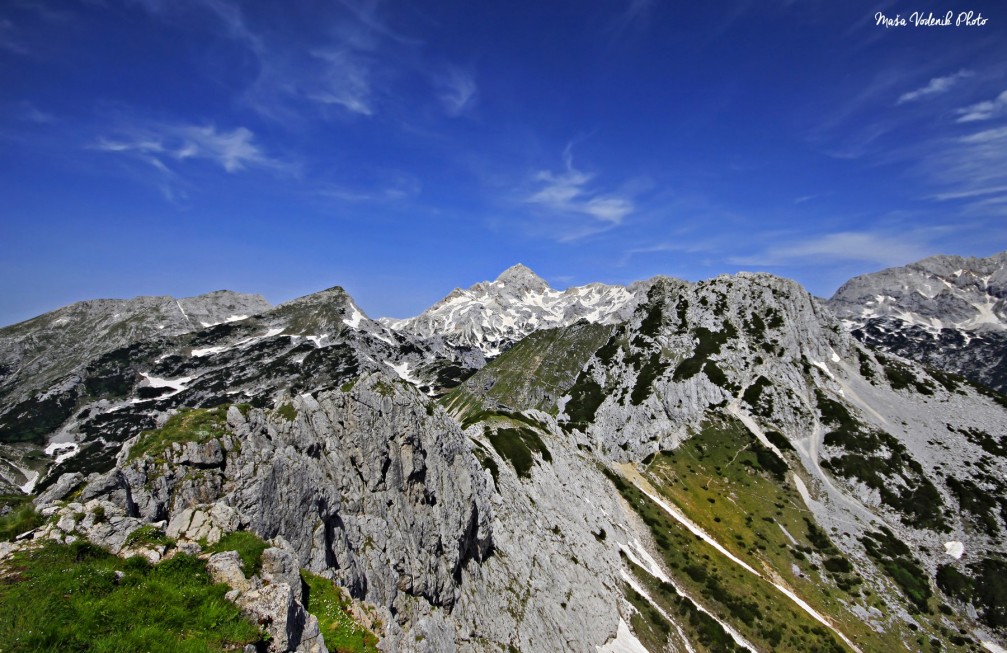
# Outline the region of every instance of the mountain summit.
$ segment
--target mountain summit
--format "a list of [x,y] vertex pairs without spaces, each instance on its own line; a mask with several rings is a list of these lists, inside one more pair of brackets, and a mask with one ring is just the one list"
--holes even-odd
[[649,282],[640,282],[631,288],[596,283],[570,288],[561,292],[553,289],[529,268],[519,263],[502,272],[493,282],[483,281],[467,289],[457,289],[418,316],[402,320],[382,319],[382,323],[394,330],[424,338],[442,337],[452,345],[478,349],[488,356],[496,356],[535,330],[571,325],[581,319],[596,323],[613,323],[629,317],[641,293],[635,292]]
[[521,263],[517,263],[503,271],[494,282],[512,288],[534,290],[540,292],[550,289],[548,283],[529,268]]

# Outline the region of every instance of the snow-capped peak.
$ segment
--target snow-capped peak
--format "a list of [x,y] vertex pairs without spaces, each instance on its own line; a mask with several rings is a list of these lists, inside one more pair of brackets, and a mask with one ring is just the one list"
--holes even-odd
[[385,326],[424,337],[444,336],[447,341],[455,345],[476,347],[489,356],[495,356],[535,330],[571,325],[581,319],[599,323],[613,323],[627,318],[638,302],[635,293],[626,287],[594,283],[561,291],[554,290],[539,276],[523,264],[516,264],[503,272],[493,281],[480,282],[467,289],[456,289],[421,315],[403,320],[380,319]]

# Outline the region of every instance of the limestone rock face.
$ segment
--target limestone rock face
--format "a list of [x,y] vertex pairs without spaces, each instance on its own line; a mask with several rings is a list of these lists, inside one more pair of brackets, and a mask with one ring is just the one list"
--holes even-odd
[[969,258],[957,256],[934,256],[909,265],[860,276],[845,283],[828,301],[828,306],[858,339],[876,348],[972,379],[1003,392],[1007,391],[1007,251],[986,258]]
[[810,422],[812,410],[807,399],[817,378],[828,384],[836,361],[855,359],[856,341],[836,328],[820,303],[796,283],[770,275],[741,273],[692,284],[672,279],[657,279],[631,319],[616,328],[609,341],[584,367],[569,396],[563,400],[560,420],[585,433],[614,460],[640,460],[659,449],[670,449],[689,436],[687,428],[699,424],[709,407],[738,401],[746,389],[761,377],[767,381],[765,401],[773,406],[773,420],[779,426],[798,431]]
[[291,403],[297,415],[291,420],[272,412],[253,410],[246,417],[235,408],[228,412],[228,424],[233,434],[216,448],[204,445],[199,451],[227,451],[224,470],[205,470],[206,455],[193,457],[189,446],[170,449],[173,462],[161,466],[146,459],[91,481],[87,491],[134,507],[140,519],[168,519],[169,537],[213,542],[228,531],[243,526],[268,539],[281,534],[289,543],[289,550],[277,549],[265,557],[264,573],[300,588],[294,581],[297,565],[328,575],[360,597],[402,613],[420,614],[453,608],[459,597],[462,576],[467,567],[493,556],[491,488],[462,431],[442,412],[429,410],[418,390],[384,375],[365,376],[347,390],[295,397]]
[[224,583],[240,592],[245,592],[251,589],[252,585],[245,576],[241,559],[236,551],[227,551],[211,555],[207,561],[207,570],[214,582],[219,583]]
[[[292,397],[289,412],[228,409],[226,433],[216,446],[200,445],[197,457],[189,445],[172,445],[164,455],[138,459],[90,480],[84,492],[115,504],[119,513],[134,510],[136,522],[166,520],[169,538],[213,543],[230,530],[246,528],[275,543],[262,556],[261,588],[245,580],[235,554],[216,554],[210,558],[211,574],[238,590],[235,599],[251,615],[271,613],[285,601],[300,602],[299,566],[333,579],[353,596],[382,607],[386,650],[417,651],[490,650],[501,643],[525,650],[582,651],[609,639],[618,623],[619,557],[614,543],[626,527],[622,512],[601,472],[555,428],[545,445],[549,451],[524,475],[494,451],[481,427],[464,432],[442,409],[432,406],[417,389],[386,374],[365,374],[346,389]],[[474,455],[474,447],[497,460],[494,474]],[[221,467],[206,467],[205,460],[215,461],[218,450],[224,459]],[[291,623],[304,619],[311,620],[291,612]]]

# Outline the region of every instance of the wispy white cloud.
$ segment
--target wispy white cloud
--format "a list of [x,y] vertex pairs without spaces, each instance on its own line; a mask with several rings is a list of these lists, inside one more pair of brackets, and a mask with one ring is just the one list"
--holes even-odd
[[983,144],[1007,140],[1007,127],[1001,127],[999,128],[989,129],[965,136],[960,139],[960,142],[968,144]]
[[1007,185],[995,186],[958,191],[939,193],[932,195],[931,199],[942,201],[973,198],[992,194],[1003,193],[1007,193]]
[[403,45],[421,45],[422,41],[400,33],[390,27],[380,14],[382,3],[378,0],[339,0],[340,4],[350,11],[358,22],[369,30],[383,37]]
[[525,201],[557,213],[564,214],[585,215],[612,226],[617,226],[634,211],[634,202],[629,198],[600,192],[589,185],[594,176],[574,168],[569,146],[564,153],[564,169],[558,173],[546,170],[540,171],[534,175],[534,182],[539,186],[538,190],[527,197]]
[[938,201],[964,201],[966,208],[978,198],[991,196],[998,197],[1007,195],[1007,127],[997,127],[974,132],[960,137],[935,140],[922,156],[915,169],[927,178],[935,191],[927,198]]
[[112,130],[109,135],[99,136],[87,145],[87,149],[120,156],[123,161],[139,164],[126,167],[127,174],[159,189],[167,200],[174,202],[186,199],[204,175],[206,169],[192,166],[200,162],[218,167],[229,175],[252,169],[266,170],[272,174],[287,177],[296,175],[298,169],[294,164],[270,157],[258,145],[252,132],[243,126],[224,131],[212,125],[175,124],[160,122],[135,122]]
[[209,16],[221,25],[226,36],[245,47],[258,63],[258,76],[245,88],[243,100],[261,115],[279,121],[288,121],[306,114],[328,116],[333,106],[350,115],[370,116],[375,113],[374,68],[377,63],[376,53],[383,34],[394,35],[391,31],[379,29],[381,22],[376,9],[380,3],[341,3],[350,11],[341,19],[326,18],[334,24],[321,36],[293,35],[251,24],[239,4],[229,0],[132,0],[158,18],[171,21],[191,20],[193,15]]
[[363,182],[359,180],[351,186],[332,183],[321,183],[314,189],[314,193],[322,198],[352,203],[389,202],[397,202],[416,197],[421,193],[422,187],[420,182],[415,176],[399,171],[384,171],[376,175],[372,175],[373,179]]
[[50,113],[46,112],[40,110],[32,104],[24,101],[21,105],[22,109],[20,115],[20,119],[24,121],[40,125],[51,123],[55,120],[55,116]]
[[967,70],[961,70],[953,74],[941,77],[932,78],[927,85],[909,92],[902,94],[898,99],[897,104],[903,104],[945,93],[949,91],[962,80],[973,76],[974,72]]
[[215,126],[158,124],[141,127],[130,127],[115,137],[101,137],[91,145],[92,149],[114,153],[137,154],[160,169],[165,169],[165,159],[180,162],[190,159],[210,161],[217,164],[229,173],[235,173],[249,167],[281,167],[280,162],[267,157],[254,142],[254,134],[246,128],[239,127],[229,131],[218,130]]
[[374,114],[370,67],[364,58],[348,49],[336,50],[316,50],[311,54],[323,64],[316,77],[306,84],[304,82],[286,87],[306,98],[327,105],[337,105],[349,112],[355,114],[370,116]]
[[0,50],[5,50],[15,54],[24,56],[30,54],[29,48],[25,45],[17,34],[16,28],[13,22],[8,19],[0,19]]
[[750,266],[785,266],[812,263],[833,263],[847,261],[861,262],[884,266],[900,265],[923,258],[931,253],[931,249],[910,234],[893,234],[862,231],[848,231],[824,234],[796,239],[772,245],[757,254],[729,257],[728,262],[735,265]]
[[1007,108],[1007,91],[1004,91],[995,98],[991,100],[981,102],[956,110],[959,115],[957,122],[962,123],[981,121],[989,120],[1003,113]]
[[456,66],[448,66],[440,73],[434,76],[434,84],[437,89],[439,99],[447,114],[454,117],[462,114],[475,105],[477,98],[477,85],[473,74]]

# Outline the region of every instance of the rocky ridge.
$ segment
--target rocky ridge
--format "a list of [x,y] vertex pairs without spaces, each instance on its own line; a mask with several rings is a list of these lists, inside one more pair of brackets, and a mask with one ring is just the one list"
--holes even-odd
[[844,284],[827,303],[829,307],[858,339],[878,349],[898,354],[930,366],[970,378],[1003,392],[1007,390],[1007,251],[985,258],[968,258],[956,256],[934,256],[909,265],[857,277]]
[[[1007,623],[996,585],[1005,556],[1000,537],[1007,526],[1007,415],[1003,396],[894,356],[878,354],[849,336],[832,313],[797,284],[768,275],[739,274],[695,283],[659,277],[635,286],[617,321],[574,320],[527,335],[438,399],[429,379],[477,351],[444,335],[427,338],[368,319],[341,289],[330,289],[235,323],[134,346],[99,365],[88,395],[76,399],[71,417],[46,437],[78,448],[38,483],[38,506],[59,512],[60,533],[109,539],[63,519],[95,500],[134,525],[161,523],[181,543],[245,528],[277,543],[282,536],[300,566],[335,580],[356,598],[374,603],[385,626],[383,650],[637,650],[745,648],[756,650],[933,650],[932,641],[944,641],[945,650],[966,650],[1001,639]],[[519,270],[494,291],[516,299],[542,296],[542,286]],[[179,426],[194,415],[212,425],[188,430]]]

